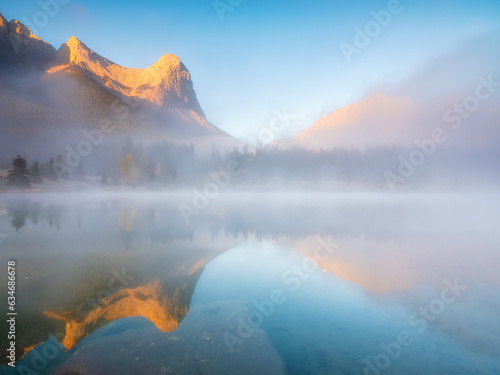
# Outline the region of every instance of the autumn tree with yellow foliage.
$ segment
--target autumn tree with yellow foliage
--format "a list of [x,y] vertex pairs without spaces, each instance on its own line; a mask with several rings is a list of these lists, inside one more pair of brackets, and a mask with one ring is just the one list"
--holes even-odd
[[121,159],[120,164],[120,168],[121,176],[124,181],[129,184],[133,184],[137,182],[138,176],[137,167],[136,169],[132,154],[128,153]]

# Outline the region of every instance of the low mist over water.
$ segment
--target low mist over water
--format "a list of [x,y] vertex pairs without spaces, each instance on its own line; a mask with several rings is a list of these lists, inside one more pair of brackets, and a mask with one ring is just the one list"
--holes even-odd
[[352,1],[227,0],[155,1],[39,0],[35,1],[3,1],[0,7],[0,269],[0,312],[0,375],[500,375],[500,63],[500,2],[491,0],[461,1],[362,0]]
[[219,373],[323,373],[329,371],[357,374],[387,373],[394,374],[442,373],[453,367],[455,373],[477,372],[491,375],[499,370],[500,327],[496,318],[500,312],[498,238],[494,233],[499,219],[500,197],[496,195],[386,194],[341,194],[245,193],[222,194],[188,223],[183,218],[179,202],[192,199],[189,193],[159,194],[78,194],[2,196],[0,203],[0,228],[3,263],[15,256],[18,271],[18,324],[24,327],[18,334],[18,351],[31,350],[17,365],[30,369],[37,361],[35,352],[55,351],[54,358],[45,358],[43,373],[62,374],[73,371],[112,373],[125,361],[130,372],[147,368],[148,373],[212,371]]

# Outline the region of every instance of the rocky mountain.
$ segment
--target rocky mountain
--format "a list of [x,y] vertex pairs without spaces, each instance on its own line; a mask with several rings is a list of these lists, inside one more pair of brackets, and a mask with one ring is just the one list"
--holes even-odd
[[190,74],[188,70],[177,56],[170,54],[163,55],[155,64],[145,69],[135,69],[123,67],[108,60],[93,51],[75,37],[71,37],[67,42],[61,45],[51,67],[46,71],[45,75],[72,75],[76,72],[81,72],[95,84],[111,93],[131,107],[139,105],[150,105],[150,108],[166,109],[174,113],[182,119],[194,121],[204,128],[217,133],[217,129],[206,121],[205,116],[197,100]]
[[48,43],[33,35],[30,29],[17,20],[11,20],[9,23],[0,13],[0,62],[4,62],[18,65],[30,68],[42,68],[55,59],[57,50]]
[[9,22],[0,14],[0,119],[0,129],[3,135],[0,140],[0,148],[9,158],[18,153],[33,157],[44,157],[43,151],[51,148],[50,155],[63,151],[67,145],[82,139],[82,130],[100,127],[104,121],[113,126],[115,138],[129,136],[143,140],[165,140],[184,143],[192,142],[209,145],[213,142],[234,142],[232,138],[208,121],[196,97],[190,73],[179,57],[168,53],[147,69],[134,69],[121,66],[99,55],[73,36],[57,50],[48,43],[33,35],[29,28],[15,20]]
[[278,142],[283,147],[299,146],[318,150],[322,148],[326,149],[346,147],[363,149],[368,146],[382,145],[407,144],[414,140],[415,134],[409,125],[414,122],[418,112],[418,108],[409,98],[401,97],[391,97],[375,93],[358,102],[338,109],[331,113],[325,115],[319,119],[310,127],[292,137]]

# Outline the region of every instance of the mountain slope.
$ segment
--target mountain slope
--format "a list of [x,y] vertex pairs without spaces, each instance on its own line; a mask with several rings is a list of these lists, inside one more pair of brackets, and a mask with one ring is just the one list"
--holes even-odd
[[68,41],[61,46],[58,52],[54,67],[48,70],[49,74],[61,70],[70,65],[79,67],[93,75],[97,82],[108,88],[129,98],[143,99],[162,106],[168,105],[170,100],[178,100],[191,106],[199,115],[204,116],[195,94],[189,72],[177,56],[170,54],[163,55],[155,64],[146,69],[135,69],[122,67],[102,57],[90,49],[75,37],[71,37]]
[[[93,84],[97,87],[107,91],[130,107],[152,112],[153,117],[157,117],[163,113],[169,123],[181,122],[187,125],[198,125],[200,131],[207,130],[215,134],[223,133],[208,122],[197,100],[189,72],[177,56],[169,54],[162,56],[155,64],[145,69],[135,69],[123,67],[104,58],[90,49],[76,38],[72,37],[61,46],[52,67],[46,71],[45,76],[56,75],[59,80],[65,77],[72,80],[80,71],[88,79],[86,85]],[[185,135],[196,136],[189,128]],[[157,118],[152,121],[157,123]]]
[[310,127],[291,138],[277,142],[284,147],[300,146],[312,149],[343,147],[364,148],[371,145],[390,145],[398,143],[408,143],[412,141],[415,135],[410,129],[409,124],[413,122],[418,111],[417,107],[409,98],[395,97],[389,97],[381,94],[375,93],[353,104],[337,109],[332,113],[324,116],[318,120]]
[[42,68],[56,57],[56,49],[46,42],[42,40],[33,34],[30,29],[17,20],[11,20],[9,23],[0,13],[0,63],[2,62],[19,65],[29,68]]
[[51,45],[32,34],[29,28],[14,20],[9,22],[0,14],[0,130],[3,135],[0,140],[1,157],[11,157],[19,152],[29,157],[45,157],[63,151],[67,145],[82,140],[82,130],[97,127],[104,121],[110,122],[114,129],[113,138],[130,136],[143,140],[165,140],[177,142],[198,142],[203,145],[216,141],[232,143],[233,139],[208,121],[196,97],[190,73],[178,57],[170,54],[162,56],[156,63],[145,69],[135,69],[123,67],[97,54],[73,36],[56,51]]

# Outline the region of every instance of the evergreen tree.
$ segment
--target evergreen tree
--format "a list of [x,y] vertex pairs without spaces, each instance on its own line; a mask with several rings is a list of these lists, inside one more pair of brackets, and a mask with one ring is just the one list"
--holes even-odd
[[26,160],[19,155],[13,159],[12,165],[13,169],[9,170],[7,178],[7,184],[13,186],[31,186],[30,181],[30,172],[27,166]]
[[48,174],[48,164],[46,163],[42,163],[40,166],[41,174],[42,178],[47,178]]
[[55,163],[54,158],[51,158],[46,167],[45,172],[46,174],[43,176],[51,180],[55,180],[54,181],[58,180],[57,175],[55,170],[56,166]]
[[41,183],[42,181],[42,172],[39,165],[38,161],[36,161],[32,164],[31,169],[31,178],[33,183]]

